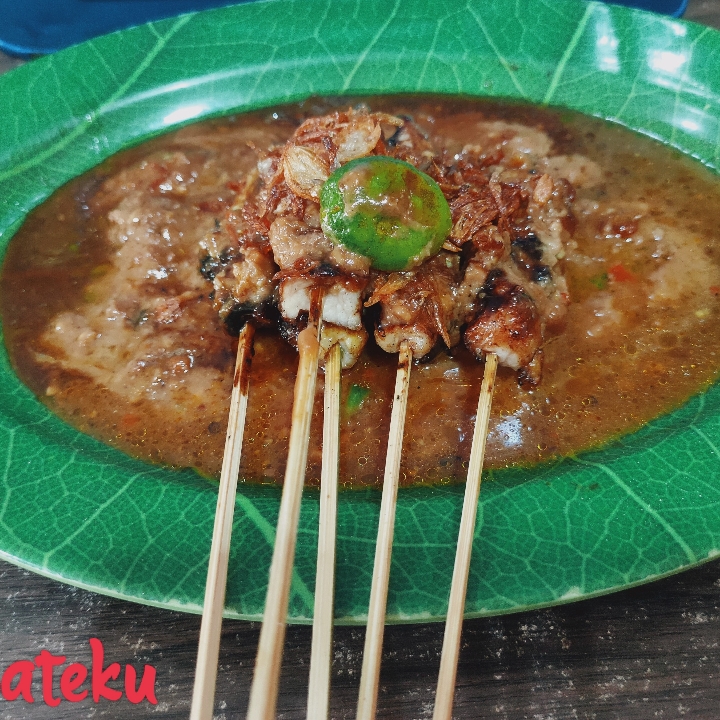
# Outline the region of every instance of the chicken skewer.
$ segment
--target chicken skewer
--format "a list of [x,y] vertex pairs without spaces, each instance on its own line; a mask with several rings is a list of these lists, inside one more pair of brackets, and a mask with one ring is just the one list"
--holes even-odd
[[[293,338],[300,354],[296,379],[288,455],[265,606],[264,620],[261,632],[248,714],[249,720],[263,720],[274,717],[285,631],[285,627],[302,491],[305,476],[310,426],[314,401],[320,347],[319,343],[325,288],[317,284],[306,293],[306,309],[296,309],[298,317],[292,318],[295,331]],[[238,242],[232,250],[212,253],[203,265],[203,272],[215,283],[214,301],[221,317],[231,329],[237,322],[249,317],[265,321],[270,314],[276,293],[275,266],[271,246],[252,205],[236,203],[230,214],[242,212],[242,221],[237,223]],[[246,187],[254,180],[248,179]],[[303,312],[307,318],[301,321]]]
[[299,364],[296,378],[288,456],[277,526],[264,613],[249,703],[248,720],[271,720],[275,715],[286,623],[286,617],[295,552],[301,498],[305,475],[311,418],[314,400],[320,348],[319,339],[322,292],[318,288],[313,292],[308,325],[298,336]]
[[[253,720],[274,716],[289,589],[302,484],[304,478],[310,418],[319,356],[328,353],[329,391],[339,386],[339,359],[345,367],[353,363],[368,339],[361,320],[361,294],[367,282],[368,263],[361,257],[334,248],[320,233],[316,193],[324,171],[323,163],[307,163],[315,158],[304,146],[313,144],[313,123],[297,130],[297,142],[260,162],[257,175],[249,177],[232,211],[236,220],[237,245],[229,252],[211,248],[220,268],[213,273],[215,303],[226,322],[249,308],[272,297],[280,313],[282,335],[298,348],[300,357],[287,468],[270,577],[263,629],[261,633],[248,717]],[[327,606],[326,590],[319,602],[319,618],[324,627],[319,640],[330,653],[332,613],[332,592]],[[331,587],[334,574],[334,509],[330,507],[332,541],[326,539],[320,548],[326,550],[324,577]],[[324,465],[337,482],[337,450],[327,443]],[[320,681],[329,686],[329,665],[316,671]],[[325,329],[322,349],[315,334],[311,343],[309,333],[318,331],[321,322]],[[338,412],[334,411],[326,422],[337,424]]]
[[402,445],[412,358],[412,351],[408,342],[404,340],[401,345],[394,394],[382,495],[365,641],[358,703],[356,720],[370,720],[375,717],[389,581]]
[[391,418],[367,624],[356,720],[373,720],[376,711],[389,580],[403,436],[412,363],[414,357],[421,357],[431,351],[441,335],[449,342],[442,305],[439,299],[447,288],[448,274],[443,258],[439,264],[429,260],[419,272],[391,274],[385,283],[376,289],[366,305],[380,304],[380,316],[375,332],[375,338],[379,346],[388,352],[397,351],[399,355]]
[[[409,164],[386,157],[358,158],[337,170],[324,184],[320,196],[323,234],[345,249],[370,259],[373,267],[383,270],[402,270],[413,267],[438,251],[450,229],[450,211],[436,183]],[[404,335],[394,332],[393,339],[399,343],[399,361],[394,395],[377,541],[357,718],[372,718],[375,712],[390,568],[397,494],[413,347],[417,345],[417,333],[413,336],[406,327]],[[371,305],[382,300],[373,299],[365,305]]]
[[[364,345],[364,332],[359,321],[353,323],[357,329],[343,333],[341,328],[327,322],[327,318],[338,321],[336,305],[344,309],[353,293],[345,286],[352,285],[354,280],[307,272],[316,269],[312,264],[296,267],[295,244],[303,241],[295,233],[296,228],[282,218],[271,225],[266,237],[257,232],[258,221],[251,207],[242,209],[256,230],[252,247],[254,255],[243,248],[243,254],[224,273],[224,277],[231,276],[230,292],[216,293],[216,304],[220,297],[228,297],[229,316],[246,311],[247,305],[238,303],[238,296],[248,296],[242,284],[251,285],[258,277],[267,278],[266,264],[270,255],[271,269],[280,264],[280,273],[274,274],[269,285],[277,298],[282,332],[298,349],[300,358],[296,382],[289,452],[265,610],[248,713],[249,719],[273,717],[277,694],[288,599],[301,497],[305,471],[318,361],[324,350],[319,343],[320,338],[330,337],[339,350],[343,347],[353,348],[359,337],[358,354]],[[356,304],[359,317],[359,293]],[[332,466],[332,459],[324,463]]]
[[239,337],[224,456],[223,460],[208,571],[190,716],[191,720],[208,720],[212,718],[228,567],[237,482],[241,457],[247,407],[254,328],[252,324],[247,323],[242,330]]
[[[469,548],[472,540],[494,377],[500,353],[504,364],[520,371],[520,379],[530,383],[540,373],[532,361],[537,357],[542,336],[540,317],[533,299],[507,276],[518,277],[513,267],[492,267],[493,260],[506,254],[506,240],[495,226],[485,229],[469,222],[473,234],[457,232],[460,247],[466,245],[469,234],[474,252],[469,258],[464,274],[460,272],[457,255],[439,254],[414,271],[391,274],[374,292],[366,305],[380,303],[381,311],[374,338],[383,350],[407,349],[411,344],[417,356],[427,354],[441,337],[449,348],[458,343],[460,326],[469,323],[464,335],[465,344],[478,357],[487,356],[486,374],[482,389],[470,466],[473,476],[469,478],[449,615],[445,655],[441,677],[439,711],[444,707],[442,698],[449,696],[451,706],[469,564]],[[384,489],[371,596],[357,716],[358,720],[372,720],[375,716],[382,644],[382,618],[386,604],[392,535],[393,513],[387,512]],[[463,211],[472,222],[474,213],[467,213],[467,208],[477,197],[461,197],[470,187],[465,182],[448,192],[455,201],[453,219],[460,221]],[[473,314],[460,314],[452,299],[462,294],[476,296],[480,300]],[[522,249],[529,248],[536,265],[539,259],[537,249],[526,240],[519,244]],[[395,402],[402,397],[396,389]],[[458,221],[455,231],[464,229]],[[396,437],[391,428],[391,442]]]
[[[519,382],[534,384],[540,377],[541,345],[546,322],[561,319],[568,299],[563,277],[553,270],[561,253],[572,188],[534,170],[496,167],[503,154],[499,149],[486,157],[473,148],[450,158],[434,153],[412,122],[377,113],[350,111],[304,121],[283,148],[273,150],[258,163],[255,192],[245,192],[240,260],[223,270],[223,278],[231,274],[237,282],[229,297],[242,314],[270,292],[281,317],[281,334],[302,351],[301,341],[314,292],[323,290],[321,358],[337,343],[341,348],[343,369],[354,364],[367,339],[362,316],[362,303],[380,308],[374,339],[384,351],[401,353],[386,466],[386,483],[376,559],[372,606],[359,710],[374,717],[404,420],[411,360],[428,354],[441,339],[450,348],[463,341],[478,358],[491,354],[501,363],[518,371]],[[224,293],[216,292],[216,304]]]

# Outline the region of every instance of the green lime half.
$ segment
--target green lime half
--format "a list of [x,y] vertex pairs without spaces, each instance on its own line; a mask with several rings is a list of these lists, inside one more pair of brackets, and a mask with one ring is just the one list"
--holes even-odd
[[452,224],[449,206],[437,183],[428,176],[406,162],[384,156],[371,156],[351,161],[334,171],[324,184],[320,193],[322,229],[328,238],[354,252],[369,258],[373,267],[385,271],[400,271],[414,268],[439,251],[450,232]]

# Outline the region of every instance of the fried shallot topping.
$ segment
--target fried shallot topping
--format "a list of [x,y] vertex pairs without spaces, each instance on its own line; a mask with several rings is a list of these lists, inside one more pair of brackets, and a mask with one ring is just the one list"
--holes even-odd
[[[552,155],[517,157],[522,127],[509,124],[488,137],[502,137],[502,142],[470,145],[451,155],[435,137],[408,118],[370,112],[362,107],[304,120],[286,143],[263,154],[213,235],[204,241],[203,274],[214,282],[214,304],[224,319],[251,318],[267,320],[279,312],[282,335],[295,344],[307,320],[313,288],[324,287],[322,318],[325,329],[324,352],[335,342],[342,344],[344,368],[354,364],[368,339],[366,326],[375,318],[374,339],[385,352],[397,352],[402,342],[408,340],[417,359],[429,354],[439,342],[450,348],[463,342],[477,358],[493,351],[502,364],[517,371],[521,384],[540,382],[542,346],[546,334],[561,329],[569,298],[561,267],[566,248],[572,243],[574,190],[569,181],[553,173]],[[320,192],[332,173],[347,162],[374,155],[383,155],[409,163],[437,183],[449,206],[453,225],[440,251],[409,271],[385,272],[372,267],[372,260],[327,237],[321,226]],[[524,128],[544,147],[552,143],[540,130]]]

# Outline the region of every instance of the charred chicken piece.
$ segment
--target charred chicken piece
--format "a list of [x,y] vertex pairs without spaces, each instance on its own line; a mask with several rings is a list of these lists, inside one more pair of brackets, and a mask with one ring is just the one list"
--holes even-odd
[[200,270],[204,277],[213,283],[212,297],[214,306],[220,317],[231,332],[237,332],[245,322],[252,320],[258,326],[270,325],[276,322],[274,277],[277,269],[273,259],[266,228],[257,217],[254,207],[247,202],[240,210],[236,204],[217,222],[215,232],[200,244],[206,253],[201,260]]
[[420,358],[428,354],[441,338],[448,347],[456,345],[460,338],[456,309],[458,297],[457,289],[460,276],[460,257],[451,253],[441,253],[424,264],[416,271],[401,273],[392,273],[388,276],[377,276],[373,293],[365,304],[368,308],[379,304],[380,315],[375,331],[375,340],[382,349],[390,353],[398,352],[403,341],[408,340],[414,357]]
[[312,300],[313,290],[318,287],[323,288],[321,316],[323,325],[321,340],[321,351],[324,356],[333,344],[339,343],[342,351],[341,361],[343,368],[351,367],[356,361],[365,346],[368,336],[362,321],[362,297],[368,278],[343,274],[328,264],[317,265],[309,269],[300,262],[298,266],[282,271],[276,276],[279,280],[278,293],[283,336],[292,344],[296,346],[298,333],[306,326]]
[[480,360],[484,354],[493,353],[497,355],[501,364],[516,370],[528,368],[537,356],[542,341],[541,320],[536,305],[522,287],[510,282],[501,270],[493,272],[486,282],[485,293],[480,313],[464,332],[464,341],[469,350]]

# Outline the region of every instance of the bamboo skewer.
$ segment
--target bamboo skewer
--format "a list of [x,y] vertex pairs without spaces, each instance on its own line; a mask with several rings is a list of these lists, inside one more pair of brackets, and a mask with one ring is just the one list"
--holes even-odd
[[325,367],[325,388],[323,441],[317,565],[307,713],[308,720],[324,720],[328,717],[333,627],[337,510],[341,360],[341,347],[336,343],[329,351]]
[[242,448],[247,407],[254,328],[249,322],[243,328],[239,336],[229,416],[207,577],[190,717],[191,720],[212,720],[213,709],[228,566],[236,492]]
[[248,720],[274,720],[286,625],[286,619],[296,542],[302,492],[305,475],[310,428],[315,392],[319,353],[318,339],[322,298],[317,290],[313,295],[308,326],[298,336],[299,363],[295,386],[288,456],[269,577],[268,587],[247,717]]
[[482,471],[494,385],[498,361],[497,355],[491,353],[486,356],[486,362],[478,404],[470,457],[454,567],[441,656],[441,660],[436,693],[433,720],[451,720],[462,626],[477,510],[480,492]]
[[376,709],[391,558],[399,475],[412,357],[412,351],[407,341],[403,341],[400,348],[387,452],[372,582],[356,720],[374,720]]

